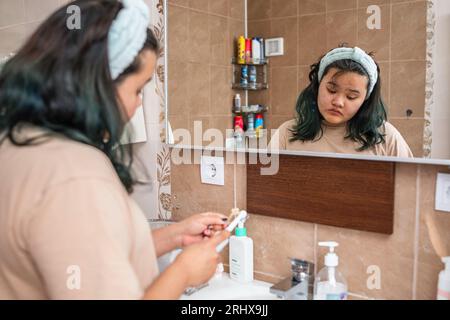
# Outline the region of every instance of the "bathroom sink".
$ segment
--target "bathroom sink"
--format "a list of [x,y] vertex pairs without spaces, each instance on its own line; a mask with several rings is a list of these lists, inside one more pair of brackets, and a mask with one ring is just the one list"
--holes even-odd
[[221,276],[217,276],[209,281],[209,285],[201,289],[189,296],[184,295],[179,299],[184,300],[278,300],[278,298],[269,291],[272,284],[265,282],[256,280],[247,284],[242,284],[230,278],[228,273],[223,273]]

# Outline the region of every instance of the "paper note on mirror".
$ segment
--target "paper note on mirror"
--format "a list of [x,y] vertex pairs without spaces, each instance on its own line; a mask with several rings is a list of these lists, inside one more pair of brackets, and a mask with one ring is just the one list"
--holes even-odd
[[134,116],[128,123],[125,128],[124,133],[121,139],[121,144],[125,144],[140,143],[147,141],[147,137],[143,107],[141,105],[136,111]]

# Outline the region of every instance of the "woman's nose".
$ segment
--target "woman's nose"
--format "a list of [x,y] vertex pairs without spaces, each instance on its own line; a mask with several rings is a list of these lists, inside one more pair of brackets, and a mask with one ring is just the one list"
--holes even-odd
[[332,101],[333,106],[340,108],[342,108],[344,105],[344,100],[341,96],[337,95],[339,96],[335,96]]

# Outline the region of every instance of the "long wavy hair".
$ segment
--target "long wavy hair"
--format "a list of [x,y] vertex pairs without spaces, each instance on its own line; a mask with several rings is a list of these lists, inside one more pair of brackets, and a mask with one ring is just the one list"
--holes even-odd
[[[130,146],[125,147],[120,144],[125,125],[128,120],[117,98],[116,86],[128,76],[140,70],[141,66],[140,55],[114,82],[111,77],[108,58],[108,32],[112,23],[122,6],[119,1],[103,0],[80,0],[67,4],[79,6],[81,14],[81,29],[70,30],[66,27],[67,15],[66,6],[59,9],[41,24],[15,56],[6,62],[0,72],[0,132],[3,138],[1,142],[8,138],[16,146],[29,146],[37,143],[36,139],[21,141],[16,135],[14,129],[24,123],[35,125],[46,129],[50,134],[57,133],[79,142],[95,147],[107,155],[126,190],[131,193],[135,182],[131,173],[131,166],[133,162],[132,150]],[[159,45],[152,31],[148,29],[146,41],[142,50],[159,51]]]
[[[347,133],[345,137],[361,144],[357,151],[363,151],[385,142],[385,137],[383,126],[387,119],[387,115],[385,105],[381,95],[381,78],[380,69],[377,63],[377,68],[379,75],[378,80],[370,96],[364,102],[359,110],[353,118],[347,122]],[[291,129],[292,135],[291,142],[296,141],[318,141],[323,135],[322,123],[324,119],[319,110],[318,103],[318,96],[320,83],[318,75],[321,58],[318,62],[312,65],[309,75],[310,84],[300,93],[296,106],[296,124]],[[365,69],[358,63],[352,60],[339,60],[325,68],[324,76],[333,68],[338,70],[337,76],[344,73],[353,72],[369,78]]]

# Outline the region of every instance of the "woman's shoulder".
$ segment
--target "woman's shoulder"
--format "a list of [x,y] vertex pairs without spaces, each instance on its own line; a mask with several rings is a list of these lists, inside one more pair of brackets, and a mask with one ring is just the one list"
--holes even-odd
[[[36,139],[32,145],[21,147],[16,146],[6,139],[4,152],[10,154],[11,164],[18,170],[22,170],[37,173],[37,168],[41,177],[45,176],[50,181],[56,183],[66,180],[77,178],[97,178],[116,182],[116,176],[115,171],[108,157],[100,150],[94,147],[68,138],[59,134],[48,134],[48,131],[36,127],[26,128],[23,134],[27,137],[35,137]],[[12,159],[16,159],[15,163]]]
[[385,136],[385,143],[388,156],[391,156],[409,158],[414,157],[414,156],[408,144],[398,129],[391,123],[386,121],[383,126],[383,132]]

